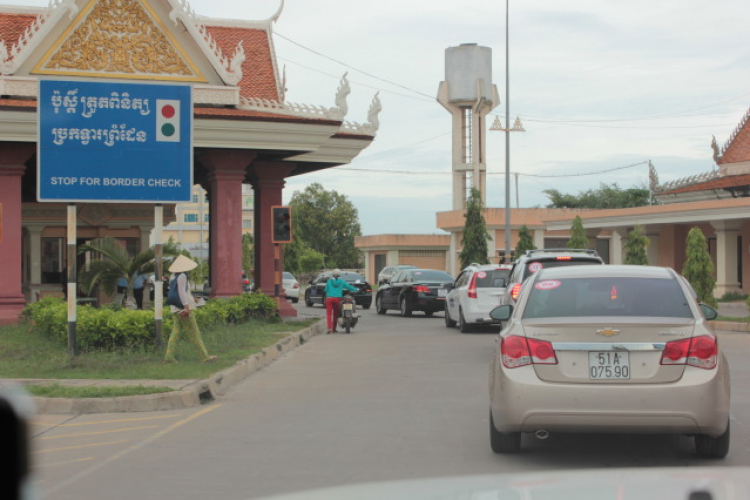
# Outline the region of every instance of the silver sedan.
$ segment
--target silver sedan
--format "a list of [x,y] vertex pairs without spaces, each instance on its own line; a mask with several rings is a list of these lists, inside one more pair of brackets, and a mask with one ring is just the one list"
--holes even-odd
[[516,306],[506,305],[494,309],[491,317],[507,322],[500,335],[490,368],[489,386],[491,447],[497,454],[520,450],[522,432],[534,433],[542,439],[555,432],[677,433],[695,435],[696,452],[702,457],[723,458],[729,450],[729,412],[730,390],[728,365],[708,321],[717,317],[714,309],[696,301],[694,292],[686,280],[671,269],[645,266],[573,266],[540,271],[525,281]]

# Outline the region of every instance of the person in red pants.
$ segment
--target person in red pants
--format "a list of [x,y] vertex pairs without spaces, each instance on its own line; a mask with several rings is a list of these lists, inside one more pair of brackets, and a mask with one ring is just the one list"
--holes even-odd
[[324,292],[326,297],[326,304],[327,333],[335,333],[340,309],[340,301],[343,295],[344,289],[354,292],[359,290],[340,278],[341,274],[341,270],[337,269],[333,271],[332,276],[326,283]]

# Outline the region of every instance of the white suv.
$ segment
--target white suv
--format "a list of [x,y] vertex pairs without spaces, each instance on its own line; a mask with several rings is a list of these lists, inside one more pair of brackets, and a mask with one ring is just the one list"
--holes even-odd
[[445,303],[445,321],[446,327],[453,327],[457,325],[462,333],[468,333],[475,325],[490,324],[498,325],[498,322],[490,318],[490,311],[501,304],[506,289],[512,266],[505,264],[490,264],[486,265],[472,264],[462,271],[450,287]]

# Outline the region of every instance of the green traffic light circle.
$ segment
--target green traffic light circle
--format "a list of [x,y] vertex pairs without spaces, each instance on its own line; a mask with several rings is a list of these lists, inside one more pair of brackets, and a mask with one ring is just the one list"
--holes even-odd
[[175,126],[170,123],[166,123],[162,125],[161,130],[162,135],[169,137],[175,134]]

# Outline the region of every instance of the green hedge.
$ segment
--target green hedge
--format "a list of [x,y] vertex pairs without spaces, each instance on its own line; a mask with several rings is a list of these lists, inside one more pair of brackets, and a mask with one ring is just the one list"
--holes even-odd
[[[128,348],[152,346],[155,338],[154,310],[133,310],[111,307],[95,308],[87,305],[77,307],[76,336],[78,347],[83,350]],[[251,293],[225,299],[208,299],[205,305],[197,309],[195,313],[199,327],[204,328],[233,323],[240,323],[250,319],[278,318],[277,307],[274,299],[262,293]],[[67,303],[58,298],[46,298],[26,306],[22,317],[32,325],[34,330],[66,343],[68,335]],[[172,318],[167,305],[164,310],[162,330],[167,337],[172,327]]]

